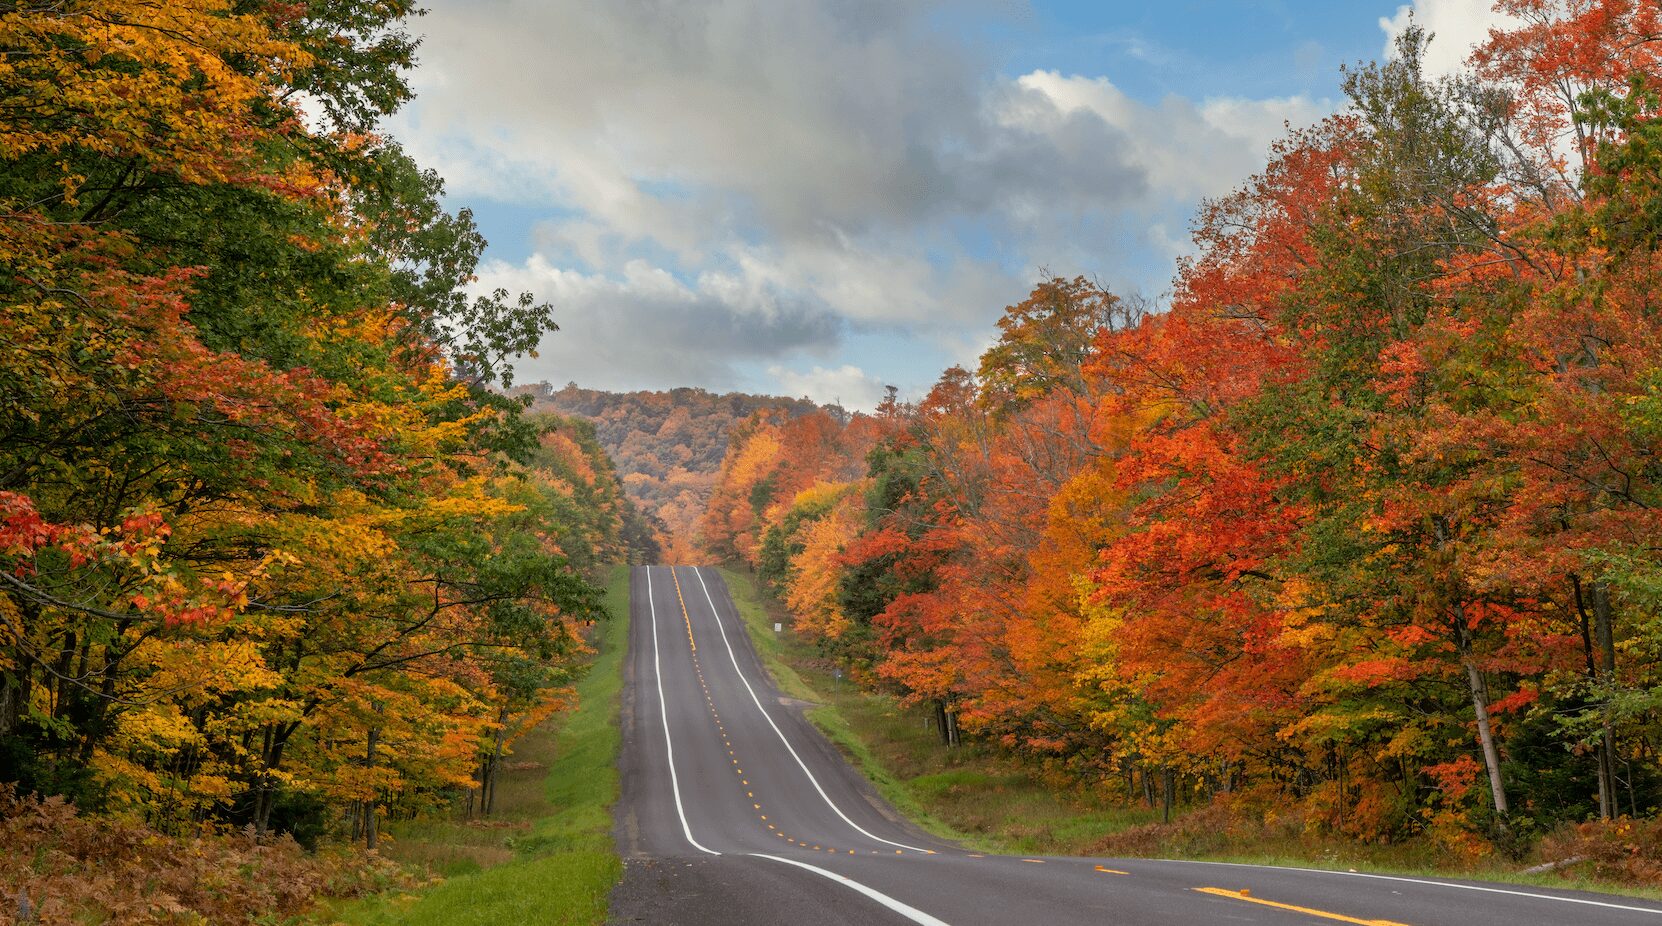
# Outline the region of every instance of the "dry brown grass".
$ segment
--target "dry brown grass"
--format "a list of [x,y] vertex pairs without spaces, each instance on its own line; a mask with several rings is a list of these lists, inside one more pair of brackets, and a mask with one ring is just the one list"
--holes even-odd
[[1539,854],[1550,863],[1566,863],[1563,868],[1578,867],[1597,879],[1630,885],[1662,886],[1662,819],[1637,820],[1622,818],[1611,821],[1582,823],[1563,827],[1543,839]]
[[354,896],[401,881],[399,870],[388,862],[342,854],[310,855],[287,836],[261,842],[244,833],[211,833],[185,838],[164,836],[138,823],[107,817],[84,817],[62,799],[21,796],[8,786],[0,789],[0,924],[28,923],[48,926],[98,924],[245,924],[277,922],[303,912],[316,898]]

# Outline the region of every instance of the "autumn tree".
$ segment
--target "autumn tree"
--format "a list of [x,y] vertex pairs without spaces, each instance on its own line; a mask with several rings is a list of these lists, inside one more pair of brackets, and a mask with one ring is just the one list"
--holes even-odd
[[26,5],[0,17],[0,82],[15,102],[0,119],[0,243],[9,271],[0,282],[8,326],[0,353],[0,613],[0,778],[97,808],[126,808],[160,829],[249,822],[256,831],[355,828],[373,844],[378,807],[432,808],[482,783],[518,731],[561,704],[583,652],[582,625],[601,616],[592,570],[623,557],[621,492],[592,435],[574,423],[531,420],[490,388],[554,324],[532,298],[466,293],[484,243],[467,215],[440,207],[441,182],[372,130],[409,95],[403,76],[415,47],[402,28],[412,4],[359,1],[307,5],[194,1],[165,4],[100,2]]

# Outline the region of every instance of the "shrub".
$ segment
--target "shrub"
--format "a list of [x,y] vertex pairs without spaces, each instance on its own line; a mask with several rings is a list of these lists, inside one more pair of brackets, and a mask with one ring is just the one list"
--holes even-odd
[[1541,842],[1541,855],[1547,862],[1562,862],[1576,859],[1593,866],[1593,877],[1627,884],[1662,886],[1662,819],[1636,820],[1624,817],[1611,821],[1573,824],[1560,827]]
[[12,786],[0,785],[0,923],[74,924],[104,922],[149,926],[153,924],[247,924],[280,921],[300,914],[320,897],[357,895],[401,878],[395,866],[377,857],[362,858],[341,854],[311,855],[287,835],[258,842],[248,832],[207,832],[187,837],[165,836],[135,821],[114,817],[84,816],[60,797],[20,796]]

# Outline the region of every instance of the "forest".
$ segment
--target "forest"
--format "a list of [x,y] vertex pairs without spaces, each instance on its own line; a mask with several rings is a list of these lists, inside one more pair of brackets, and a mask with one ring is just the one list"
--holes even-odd
[[409,0],[100,2],[6,5],[0,12],[0,244],[4,334],[0,339],[0,809],[0,892],[24,920],[67,922],[70,908],[124,922],[230,922],[301,909],[321,893],[351,889],[352,860],[302,856],[295,844],[376,847],[381,820],[438,812],[490,813],[497,769],[519,735],[570,704],[601,606],[596,570],[627,559],[626,523],[639,520],[588,422],[537,413],[495,391],[554,324],[530,295],[468,295],[484,242],[469,212],[442,206],[443,183],[375,129],[409,97]]
[[931,714],[944,746],[974,739],[1088,788],[1166,809],[1211,806],[1257,820],[1294,815],[1305,830],[1376,843],[1422,840],[1460,856],[1516,855],[1549,832],[1606,832],[1653,879],[1662,741],[1662,518],[1662,12],[1652,3],[1505,0],[1515,26],[1492,32],[1461,75],[1433,80],[1421,67],[1429,36],[1409,28],[1389,60],[1344,71],[1345,109],[1314,127],[1288,131],[1263,170],[1194,218],[1198,255],[1183,262],[1162,312],[1082,278],[1046,278],[999,320],[996,340],[974,369],[948,368],[926,396],[849,419],[759,413],[736,428],[700,531],[708,555],[750,566],[788,606],[796,627],[863,684]]
[[[628,497],[649,523],[638,529],[664,548],[665,562],[691,562],[697,556],[691,542],[708,500],[735,425],[765,408],[794,418],[820,409],[810,400],[736,393],[716,394],[700,388],[683,387],[664,391],[609,392],[582,388],[573,383],[557,389],[544,382],[511,387],[508,393],[532,398],[532,409],[582,418],[593,423],[600,444],[614,461]],[[846,413],[832,405],[824,410],[839,419]],[[645,550],[646,536],[635,541],[636,548]]]
[[405,878],[378,855],[389,821],[491,817],[499,774],[526,732],[571,711],[606,613],[601,573],[622,562],[728,562],[752,568],[826,660],[927,718],[945,750],[973,741],[1058,780],[1177,816],[1205,808],[1375,845],[1419,841],[1458,857],[1520,857],[1544,839],[1602,840],[1631,880],[1662,880],[1662,211],[1662,9],[1641,0],[1499,0],[1512,16],[1453,78],[1427,75],[1427,32],[1408,27],[1388,60],[1344,71],[1344,109],[1277,142],[1263,171],[1201,208],[1169,299],[1155,304],[1083,276],[1046,276],[1004,312],[979,363],[945,370],[928,394],[852,415],[833,405],[694,389],[619,394],[514,383],[514,369],[556,332],[557,305],[475,284],[486,243],[476,220],[381,126],[410,99],[417,0],[0,1],[0,892],[0,916],[35,922],[274,922]]

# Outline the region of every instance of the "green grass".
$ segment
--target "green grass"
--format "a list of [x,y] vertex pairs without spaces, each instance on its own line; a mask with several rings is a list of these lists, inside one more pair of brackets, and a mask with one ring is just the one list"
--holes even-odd
[[741,573],[722,567],[721,571],[736,608],[748,627],[752,641],[780,691],[790,697],[810,701],[820,700],[820,696],[802,679],[792,664],[800,661],[807,649],[788,634],[776,634],[772,628],[775,618],[752,579]]
[[[744,573],[721,570],[766,667],[787,695],[817,704],[806,714],[897,810],[929,832],[980,851],[1024,855],[1095,855],[1106,836],[1161,819],[1158,811],[1091,794],[1063,776],[1049,776],[992,749],[971,743],[951,750],[942,747],[920,709],[906,708],[887,696],[865,692],[833,674],[831,663],[788,631],[775,635],[772,623],[790,620]],[[1454,863],[1423,843],[1387,845],[1295,838],[1236,843],[1225,850],[1194,849],[1162,841],[1143,854],[1162,857],[1401,874],[1475,878],[1544,887],[1583,889],[1662,899],[1662,891],[1590,879],[1577,872],[1527,874],[1496,860]]]
[[609,895],[623,868],[613,841],[611,808],[620,793],[615,759],[621,742],[618,720],[623,658],[628,634],[628,568],[619,566],[607,585],[607,606],[614,618],[598,625],[598,656],[578,687],[579,707],[555,718],[519,741],[499,785],[496,814],[488,826],[460,821],[391,824],[387,855],[407,864],[427,867],[445,880],[417,891],[375,895],[328,912],[324,921],[362,926],[474,926],[532,923],[565,926],[604,923]]
[[897,810],[930,833],[981,851],[1015,854],[1077,854],[1106,833],[1158,819],[1156,813],[1103,800],[1025,768],[996,753],[973,744],[949,750],[942,747],[936,733],[926,727],[925,711],[900,705],[892,698],[862,691],[846,679],[837,679],[831,664],[790,632],[774,634],[774,621],[790,622],[746,574],[723,568],[722,573],[767,669],[786,695],[817,704],[806,716],[835,744]]

